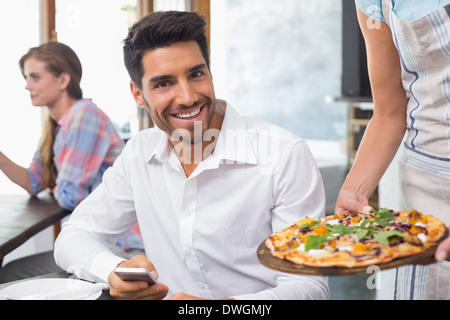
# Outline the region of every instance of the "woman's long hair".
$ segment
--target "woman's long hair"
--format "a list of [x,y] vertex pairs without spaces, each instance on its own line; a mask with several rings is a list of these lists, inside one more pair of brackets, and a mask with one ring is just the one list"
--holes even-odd
[[[20,59],[19,64],[23,75],[25,61],[31,57],[38,59],[46,64],[46,69],[58,78],[63,72],[67,73],[71,76],[71,80],[67,88],[68,93],[70,97],[78,100],[82,98],[83,94],[80,85],[82,74],[82,65],[77,55],[71,48],[64,44],[57,42],[49,42],[36,47],[32,48]],[[40,156],[43,172],[43,187],[53,190],[56,185],[57,170],[53,158],[54,157],[53,148],[56,133],[55,132],[57,124],[49,115],[44,125],[42,135],[40,142]]]

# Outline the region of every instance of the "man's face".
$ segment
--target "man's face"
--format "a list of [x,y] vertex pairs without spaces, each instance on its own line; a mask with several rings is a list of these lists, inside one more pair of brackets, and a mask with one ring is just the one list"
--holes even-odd
[[144,75],[142,79],[142,87],[140,91],[135,84],[131,81],[131,89],[134,97],[139,106],[148,109],[153,120],[158,127],[170,136],[177,129],[187,130],[193,139],[194,123],[201,122],[202,134],[209,128],[214,112],[215,95],[211,75],[198,45],[195,41],[175,43],[168,47],[155,49],[144,54],[142,60],[144,71]]

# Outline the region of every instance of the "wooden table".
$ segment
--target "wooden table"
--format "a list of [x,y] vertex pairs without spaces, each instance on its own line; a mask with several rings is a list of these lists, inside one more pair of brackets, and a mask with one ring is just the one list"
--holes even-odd
[[3,257],[21,245],[36,234],[59,221],[71,212],[61,208],[52,196],[44,192],[34,198],[27,195],[0,195],[0,267]]

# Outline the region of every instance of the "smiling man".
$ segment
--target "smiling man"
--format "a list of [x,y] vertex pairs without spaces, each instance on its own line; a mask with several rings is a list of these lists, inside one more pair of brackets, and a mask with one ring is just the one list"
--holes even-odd
[[[246,299],[326,299],[328,294],[327,278],[286,274],[266,268],[258,262],[256,252],[259,245],[275,231],[286,227],[306,215],[314,219],[324,215],[325,196],[321,178],[311,153],[303,140],[273,125],[252,118],[242,117],[225,101],[216,99],[210,70],[204,20],[197,13],[181,12],[158,12],[147,16],[131,28],[124,45],[125,64],[131,78],[130,87],[134,98],[139,106],[148,110],[157,127],[141,132],[128,142],[123,152],[112,168],[105,173],[102,183],[89,198],[82,202],[65,225],[55,245],[56,262],[66,270],[88,280],[109,282],[111,295],[118,299],[221,299],[225,298]],[[146,256],[138,256],[126,261],[112,253],[111,249],[117,238],[136,222],[140,225]],[[146,268],[159,280],[153,285],[138,281],[123,281],[113,271],[116,266]]]
[[194,40],[177,42],[169,46],[154,49],[143,54],[142,63],[144,74],[142,80],[131,81],[131,90],[135,99],[139,106],[148,110],[156,126],[167,134],[173,143],[188,177],[203,159],[203,152],[196,153],[192,145],[202,144],[202,150],[210,143],[215,143],[204,139],[205,133],[212,129],[220,130],[224,117],[215,112],[215,99],[213,83],[209,68],[202,54],[198,43]]

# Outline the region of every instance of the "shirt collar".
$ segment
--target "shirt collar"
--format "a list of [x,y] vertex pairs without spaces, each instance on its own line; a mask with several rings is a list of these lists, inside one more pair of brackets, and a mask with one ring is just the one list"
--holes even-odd
[[250,142],[248,134],[248,129],[245,121],[233,107],[223,100],[217,100],[216,107],[218,114],[222,111],[225,113],[224,119],[213,156],[216,159],[220,161],[228,161],[240,163],[257,164],[255,153]]
[[157,127],[154,128],[159,132],[159,136],[160,136],[159,140],[149,156],[149,160],[148,161],[152,160],[154,158],[159,161],[166,162],[169,160],[172,150],[172,146],[170,142],[166,133]]
[[[211,156],[202,162],[207,162],[217,167],[221,162],[230,163],[238,163],[257,164],[255,153],[251,145],[246,124],[244,120],[235,109],[230,106],[225,100],[216,100],[216,113],[224,116],[224,120],[220,131],[215,149]],[[153,158],[162,162],[179,161],[172,149],[172,146],[166,134],[158,128],[157,129],[161,132],[159,141],[149,156],[149,161]]]

